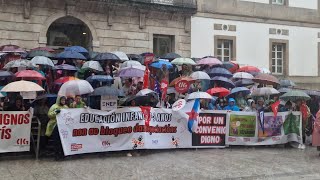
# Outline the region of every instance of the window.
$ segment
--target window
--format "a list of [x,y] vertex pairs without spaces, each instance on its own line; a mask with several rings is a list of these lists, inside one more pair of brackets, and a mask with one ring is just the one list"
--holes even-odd
[[272,4],[283,5],[285,5],[285,0],[272,0]]
[[217,58],[222,61],[230,61],[235,60],[236,54],[236,37],[232,36],[215,36],[215,48],[214,53]]
[[284,70],[283,71],[284,66],[284,62],[285,44],[277,43],[273,43],[272,46],[272,65],[271,70],[272,68],[272,73],[277,74],[283,74]]
[[174,52],[174,36],[166,35],[154,35],[153,38],[153,50],[154,54],[158,57],[160,57],[168,53]]

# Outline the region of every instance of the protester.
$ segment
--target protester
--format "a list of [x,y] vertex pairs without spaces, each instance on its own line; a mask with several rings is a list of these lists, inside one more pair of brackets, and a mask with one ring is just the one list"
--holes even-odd
[[279,113],[280,112],[292,111],[292,107],[293,109],[291,101],[287,101],[285,105],[279,109]]
[[242,92],[238,92],[240,93],[237,93],[235,98],[237,105],[241,110],[246,109],[244,108],[248,106],[248,105],[244,96]]
[[[319,110],[316,115],[316,118],[314,123],[314,127],[312,135],[312,146],[316,146],[317,147],[317,151],[320,151],[320,110]],[[319,155],[320,157],[320,154]]]
[[143,82],[139,81],[137,84],[136,88],[133,94],[136,94],[143,89]]
[[15,99],[15,103],[10,105],[6,110],[7,111],[25,111],[27,110],[24,105],[23,102],[23,97],[19,95],[19,97],[18,95]]
[[264,110],[265,106],[264,102],[264,98],[263,97],[259,97],[257,101],[257,111],[259,111]]
[[257,110],[255,102],[253,99],[249,99],[248,102],[248,106],[244,108],[243,112],[244,111],[249,112],[256,112]]
[[234,98],[229,98],[229,105],[224,108],[224,110],[235,111],[240,111],[239,107],[237,106]]
[[192,68],[189,66],[185,64],[182,65],[182,70],[179,72],[180,76],[190,76],[192,73]]
[[214,98],[212,98],[209,103],[208,106],[208,110],[222,110],[222,109],[219,104],[220,101],[219,101]]
[[132,78],[127,78],[126,80],[125,78],[125,82],[124,85],[122,89],[125,95],[126,96],[130,96],[134,95],[135,89],[133,85],[133,81]]
[[68,107],[73,108],[82,108],[86,107],[86,105],[82,100],[81,96],[80,95],[76,95],[75,98],[74,102]]

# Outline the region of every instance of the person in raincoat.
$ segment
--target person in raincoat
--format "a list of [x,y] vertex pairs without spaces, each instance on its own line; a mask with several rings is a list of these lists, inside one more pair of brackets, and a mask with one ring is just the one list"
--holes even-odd
[[76,95],[75,97],[75,101],[71,104],[70,103],[70,108],[82,108],[86,107],[86,105],[82,100],[81,96],[80,95]]
[[248,102],[248,106],[244,108],[243,112],[244,111],[249,112],[256,112],[257,111],[255,101],[253,99],[249,99]]
[[239,107],[235,105],[236,103],[234,98],[230,98],[229,101],[228,107],[227,105],[224,109],[224,110],[235,111],[240,111]]
[[[320,109],[316,114],[316,118],[314,124],[314,128],[312,134],[312,146],[318,147],[317,148],[317,150],[320,151]],[[320,154],[319,155],[320,157]]]

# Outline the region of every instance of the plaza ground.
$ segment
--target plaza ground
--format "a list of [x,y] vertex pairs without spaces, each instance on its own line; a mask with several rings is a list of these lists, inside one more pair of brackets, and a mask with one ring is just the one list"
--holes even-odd
[[125,152],[101,153],[69,157],[63,161],[55,161],[51,158],[43,158],[37,161],[31,158],[12,158],[2,157],[0,163],[0,179],[7,180],[13,179],[20,180],[29,180],[80,179],[78,180],[87,179],[97,180],[112,179],[173,179],[196,179],[200,180],[207,179],[304,179],[320,179],[320,159],[319,154],[315,148],[308,147],[304,150],[300,150],[291,148],[273,147],[259,147],[255,148],[249,147],[234,147],[225,149],[200,149],[196,150],[192,149],[178,150],[155,150],[141,151],[139,156],[127,157]]

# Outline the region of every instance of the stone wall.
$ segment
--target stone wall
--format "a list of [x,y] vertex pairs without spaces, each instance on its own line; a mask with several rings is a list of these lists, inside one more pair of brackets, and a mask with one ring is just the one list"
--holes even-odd
[[[89,28],[93,37],[93,50],[101,52],[107,52],[119,50],[128,53],[140,53],[153,51],[153,34],[175,35],[175,52],[186,57],[190,57],[190,30],[189,23],[191,15],[179,13],[148,11],[143,11],[136,7],[132,7],[112,5],[112,6],[102,3],[90,3],[85,0],[81,0],[75,4],[67,5],[64,0],[31,0],[30,9],[30,16],[25,18],[24,0],[2,0],[0,3],[0,45],[13,44],[29,49],[46,45],[46,33],[51,23],[60,18],[68,15],[79,19],[85,23]],[[143,16],[141,19],[141,12]]]

